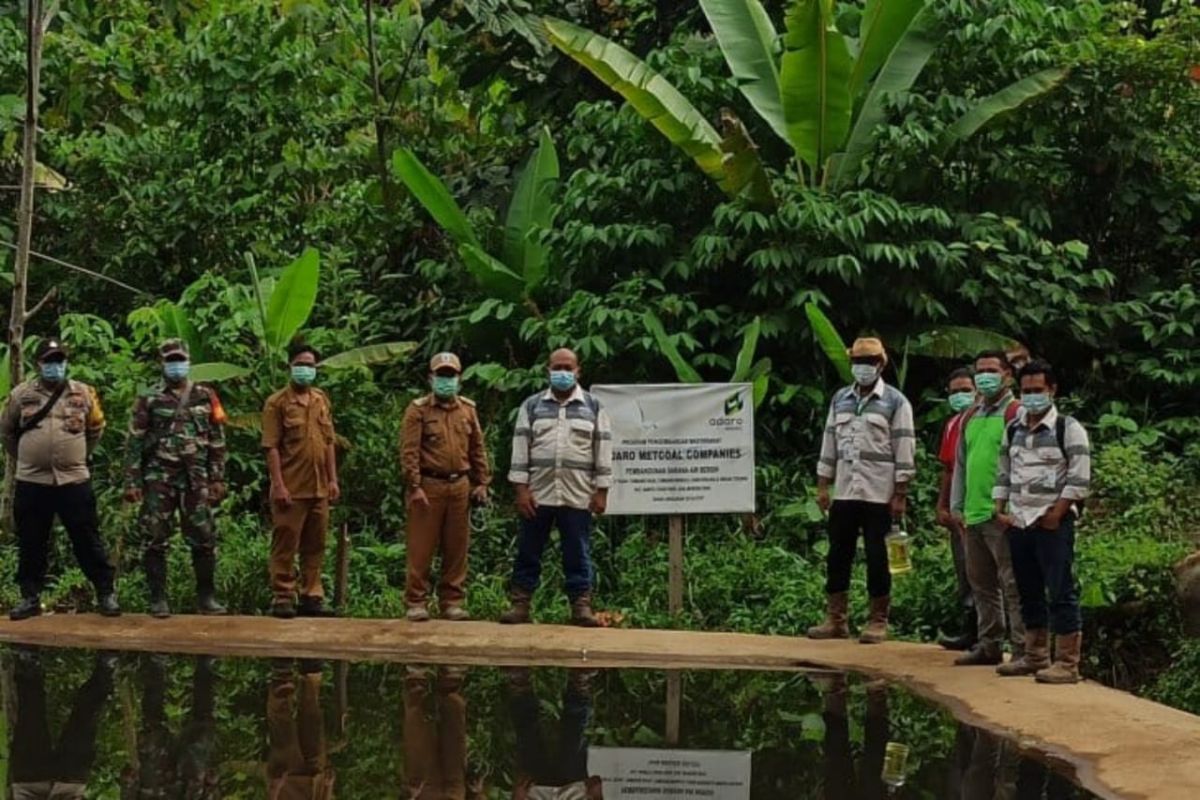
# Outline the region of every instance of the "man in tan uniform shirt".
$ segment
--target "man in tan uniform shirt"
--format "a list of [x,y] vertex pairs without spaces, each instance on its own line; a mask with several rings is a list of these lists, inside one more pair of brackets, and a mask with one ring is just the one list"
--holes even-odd
[[[311,346],[300,344],[289,349],[291,378],[288,386],[270,396],[264,405],[262,445],[265,449],[271,481],[271,500],[273,533],[269,572],[274,596],[272,614],[279,618],[332,616],[333,612],[325,606],[322,576],[330,504],[340,498],[336,460],[335,435],[330,401],[326,394],[312,385],[316,377],[317,353]],[[295,605],[297,553],[300,561],[299,606]]]
[[67,378],[67,352],[56,339],[47,339],[37,348],[38,375],[14,388],[0,419],[0,439],[8,453],[16,459],[16,484],[14,513],[19,551],[17,577],[23,599],[10,613],[10,619],[19,620],[41,614],[40,595],[45,586],[53,524],[56,514],[66,528],[77,562],[96,590],[100,613],[111,617],[120,614],[114,591],[114,572],[100,534],[96,499],[92,489],[88,458],[105,430],[105,419],[98,397],[90,385]]
[[432,559],[440,546],[442,565],[438,596],[442,618],[459,621],[469,618],[463,606],[470,530],[469,524],[470,502],[486,502],[491,473],[482,430],[473,401],[457,396],[462,365],[454,353],[440,353],[431,359],[431,393],[412,402],[406,411],[402,428],[401,457],[404,479],[409,489],[406,587],[407,619],[418,622],[429,619],[428,605]]

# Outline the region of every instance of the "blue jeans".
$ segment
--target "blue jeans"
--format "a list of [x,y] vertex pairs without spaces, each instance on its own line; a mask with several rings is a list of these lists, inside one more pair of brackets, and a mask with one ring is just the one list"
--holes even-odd
[[1020,599],[1021,614],[1027,629],[1050,629],[1056,634],[1071,634],[1081,630],[1082,624],[1078,586],[1073,571],[1074,547],[1074,516],[1068,513],[1056,531],[1046,530],[1035,525],[1027,528],[1012,528],[1007,532],[1013,569]]
[[572,599],[591,591],[592,573],[590,547],[591,511],[561,506],[543,506],[538,507],[535,517],[531,520],[521,519],[512,584],[531,593],[539,586],[543,553],[549,540],[551,529],[556,526],[560,534],[566,593]]

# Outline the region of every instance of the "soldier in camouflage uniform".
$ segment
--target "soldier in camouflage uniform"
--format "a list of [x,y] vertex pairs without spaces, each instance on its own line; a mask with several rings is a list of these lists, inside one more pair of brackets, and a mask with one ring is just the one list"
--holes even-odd
[[131,419],[126,462],[126,500],[141,503],[140,527],[146,538],[144,561],[150,593],[152,617],[164,618],[171,614],[166,599],[168,541],[176,528],[176,513],[181,519],[184,536],[191,549],[197,589],[197,607],[200,614],[222,614],[226,611],[215,599],[215,553],[216,537],[212,509],[224,496],[225,441],[223,428],[227,418],[216,392],[210,387],[188,381],[189,359],[187,346],[178,339],[164,341],[159,350],[165,382],[138,397]]

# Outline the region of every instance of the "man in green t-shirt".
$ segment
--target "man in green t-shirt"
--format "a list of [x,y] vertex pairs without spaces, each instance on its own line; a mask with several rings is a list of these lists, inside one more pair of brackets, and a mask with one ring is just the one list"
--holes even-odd
[[966,528],[965,551],[968,577],[974,596],[979,629],[977,646],[956,660],[957,665],[996,665],[1002,662],[1002,646],[1007,622],[1015,657],[1023,654],[1024,630],[1019,609],[1019,599],[1004,527],[997,521],[992,496],[997,477],[1000,450],[1006,427],[1019,408],[1011,390],[1011,368],[1004,351],[985,351],[975,359],[975,383],[981,400],[965,413],[951,486],[951,508],[956,519]]

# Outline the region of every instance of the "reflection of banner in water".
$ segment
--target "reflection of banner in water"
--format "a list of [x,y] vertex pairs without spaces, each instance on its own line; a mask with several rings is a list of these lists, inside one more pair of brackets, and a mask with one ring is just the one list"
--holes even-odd
[[717,800],[750,800],[751,753],[747,751],[707,751],[592,747],[588,753],[588,773],[602,780],[606,800],[637,797],[641,800],[677,799],[683,797]]
[[754,457],[754,429],[752,387],[748,384],[657,384],[649,385],[597,385],[590,389],[605,407],[613,425],[613,456],[614,484],[607,501],[609,514],[656,514],[747,513],[755,510]]

